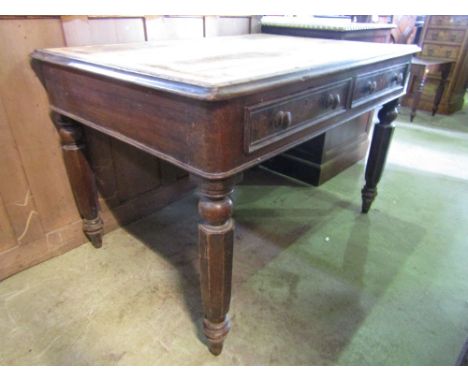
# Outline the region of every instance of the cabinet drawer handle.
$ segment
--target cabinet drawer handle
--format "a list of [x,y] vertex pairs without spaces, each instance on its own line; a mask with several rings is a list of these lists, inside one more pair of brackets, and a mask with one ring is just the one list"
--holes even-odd
[[394,76],[392,78],[392,82],[395,82],[397,84],[401,84],[403,81],[403,73],[399,72],[401,73],[394,74]]
[[375,81],[368,81],[366,86],[366,90],[370,93],[374,93],[377,88],[377,82]]
[[339,104],[340,104],[341,100],[340,95],[338,94],[333,94],[329,93],[323,100],[323,106],[326,108],[336,109]]
[[290,126],[292,122],[292,116],[291,112],[287,111],[282,111],[282,110],[277,112],[274,118],[274,123],[275,127],[284,128],[286,128]]

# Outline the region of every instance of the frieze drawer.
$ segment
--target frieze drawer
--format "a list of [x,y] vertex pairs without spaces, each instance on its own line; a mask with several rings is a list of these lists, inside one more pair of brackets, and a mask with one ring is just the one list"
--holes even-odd
[[354,88],[352,100],[352,108],[366,102],[372,98],[377,98],[391,92],[403,89],[408,72],[408,64],[388,68],[378,71],[358,76]]
[[277,100],[262,103],[245,108],[245,121],[244,128],[246,152],[250,153],[284,138],[298,131],[312,126],[324,120],[345,112],[349,93],[351,88],[351,78],[325,87],[311,89]]

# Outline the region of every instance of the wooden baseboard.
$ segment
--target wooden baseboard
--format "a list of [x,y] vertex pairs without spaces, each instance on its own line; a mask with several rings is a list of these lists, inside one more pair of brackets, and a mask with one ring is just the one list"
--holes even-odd
[[[64,253],[88,241],[83,233],[81,219],[57,230],[49,232],[42,238],[24,245],[17,246],[0,253],[0,281],[19,272],[49,259]],[[104,222],[104,233],[109,232],[122,225],[128,224],[150,214],[179,199],[195,187],[194,183],[187,177],[174,183],[143,194],[116,207],[102,206],[102,218]]]

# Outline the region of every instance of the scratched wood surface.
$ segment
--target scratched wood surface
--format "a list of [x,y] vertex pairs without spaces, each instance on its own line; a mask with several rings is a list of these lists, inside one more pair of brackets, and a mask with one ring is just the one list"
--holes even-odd
[[323,74],[341,67],[347,68],[384,57],[393,58],[416,52],[413,46],[318,39],[263,34],[237,35],[193,40],[155,41],[141,43],[49,49],[40,51],[48,58],[54,57],[73,60],[68,65],[85,70],[93,69],[79,63],[88,63],[134,73],[138,73],[175,82],[179,82],[211,88],[219,88],[235,84],[248,83],[270,78],[275,82],[282,76],[306,70],[312,74]]
[[[48,115],[48,104],[46,94],[29,65],[29,55],[34,49],[95,44],[128,43],[175,38],[184,38],[189,30],[191,36],[205,37],[205,17],[106,17],[65,16],[36,18],[18,17],[0,18],[0,180],[0,276],[1,280],[21,270],[60,254],[85,242],[81,229],[81,224],[65,171],[57,135]],[[97,175],[106,229],[111,230],[121,224],[138,218],[166,204],[192,187],[186,180],[185,173],[171,165],[109,138],[97,132],[88,132],[89,149]],[[215,17],[211,22],[212,32],[235,33],[231,20],[230,28],[218,27],[226,18]],[[242,31],[250,17],[237,19]]]

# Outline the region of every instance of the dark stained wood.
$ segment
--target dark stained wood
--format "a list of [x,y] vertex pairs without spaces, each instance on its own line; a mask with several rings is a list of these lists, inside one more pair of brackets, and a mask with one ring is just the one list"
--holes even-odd
[[[317,186],[322,184],[326,181],[364,157],[368,146],[368,134],[363,138],[362,132],[368,133],[368,121],[374,113],[370,111],[362,126],[357,125],[356,121],[342,124],[314,139],[310,142],[306,142],[292,151],[266,162],[268,168],[286,175],[295,177],[310,184]],[[266,33],[307,37],[330,39],[377,42],[389,42],[393,24],[368,24],[351,23],[345,24],[340,21],[335,26],[336,30],[331,29],[331,20],[310,19],[307,25],[307,19],[303,19],[304,25],[300,28],[289,26],[268,25],[263,22],[262,31]],[[294,22],[297,18],[287,18],[281,17],[282,20],[289,19],[286,23],[290,21]],[[346,142],[343,141],[343,135],[347,138]]]
[[[160,160],[154,157],[91,129],[86,129],[86,134],[89,158],[95,172],[98,190],[103,202],[111,206],[116,206],[162,185],[160,170]],[[67,46],[137,42],[143,42],[150,32],[147,18],[135,17],[131,18],[123,17],[108,17],[62,16],[62,23]],[[170,168],[165,175],[172,180],[163,183],[168,184],[172,181],[176,181],[177,172]],[[147,27],[145,36],[143,25]]]
[[263,33],[280,34],[287,34],[293,36],[320,38],[342,40],[348,40],[370,42],[387,43],[390,39],[390,32],[392,28],[392,25],[380,24],[382,28],[355,30],[336,30],[314,29],[307,28],[283,27],[262,25],[261,29]]
[[[394,100],[404,94],[407,81],[407,71],[396,81],[390,81],[395,68],[406,68],[416,48],[390,47],[382,44],[379,48],[387,53],[368,56],[368,52],[360,46],[364,55],[361,61],[356,53],[351,63],[338,54],[335,58],[340,65],[333,66],[325,60],[320,66],[314,60],[311,67],[304,66],[297,68],[293,62],[280,60],[275,63],[288,64],[291,69],[278,77],[276,72],[264,78],[258,78],[252,83],[243,80],[219,84],[215,77],[204,93],[196,93],[197,88],[190,81],[176,84],[166,75],[163,88],[154,86],[160,79],[154,72],[149,82],[142,82],[142,76],[131,79],[132,74],[127,72],[124,77],[114,77],[114,70],[92,71],[70,65],[71,61],[52,60],[43,54],[33,55],[33,66],[48,92],[51,109],[60,116],[61,120],[78,122],[164,160],[201,178],[199,189],[199,211],[202,221],[199,226],[199,244],[201,268],[201,289],[205,315],[204,330],[212,354],[219,354],[230,326],[227,315],[230,300],[234,226],[231,217],[233,207],[230,195],[237,177],[243,171],[352,119],[360,117],[383,103],[389,103],[381,116],[381,124],[376,130],[392,130],[389,105],[396,105]],[[377,132],[373,151],[368,168],[368,188],[374,189],[383,169],[381,158],[388,148]],[[80,177],[85,181],[84,190],[78,191],[78,199],[83,197],[92,211],[90,178],[87,171],[91,168],[79,159],[79,166],[71,166],[71,173],[79,176],[70,178],[72,183]],[[352,100],[358,79],[376,76],[384,78],[369,95],[358,95],[357,103]],[[233,65],[232,55],[226,58],[222,56],[213,58],[223,68]],[[251,133],[252,125],[261,136],[252,140],[245,135]],[[187,79],[200,74],[196,69],[193,73],[187,72]],[[251,151],[250,143],[263,142]],[[240,46],[244,39],[240,37],[233,46]],[[304,46],[308,47],[311,40],[304,39]],[[249,77],[250,73],[242,71],[242,75]],[[72,185],[79,189],[84,185]],[[121,45],[116,49],[127,49]]]
[[[352,70],[366,64],[376,64],[384,60],[390,60],[418,52],[419,48],[407,45],[379,44],[348,41],[324,40],[260,34],[229,36],[215,38],[179,41],[175,44],[169,44],[165,41],[157,41],[144,43],[124,44],[117,49],[115,45],[49,49],[40,49],[33,52],[32,57],[41,61],[69,68],[79,68],[80,71],[118,80],[152,89],[196,99],[211,101],[225,100],[266,90],[295,82],[324,76],[343,69]],[[314,54],[317,49],[322,50],[321,55]],[[294,71],[289,67],[296,60]],[[344,54],[336,55],[337,50],[342,50]],[[152,54],[153,50],[158,50],[158,54]],[[184,55],[180,56],[180,51],[184,51]]]
[[[160,168],[160,161],[159,159],[133,147],[112,138],[111,143],[113,164],[116,175],[115,180],[115,186],[116,196],[119,201],[123,202],[137,196],[156,188],[161,185]],[[174,170],[174,175],[177,173]]]
[[405,80],[408,74],[409,64],[404,65],[399,65],[385,68],[385,69],[358,76],[355,83],[352,99],[352,105],[354,106],[366,101],[367,98],[375,95],[382,94],[393,91],[397,88],[402,90],[405,85]]
[[234,178],[223,180],[201,180],[198,192],[200,196],[198,208],[202,220],[199,226],[199,245],[201,292],[205,316],[203,324],[204,332],[208,340],[210,351],[215,355],[219,355],[222,350],[224,340],[230,329],[230,321],[227,315],[230,303],[231,291],[234,223],[231,218],[233,205],[230,195],[233,190]]
[[336,74],[321,77],[259,92],[227,102],[199,101],[136,86],[121,81],[105,79],[96,75],[44,63],[38,73],[43,76],[53,110],[170,162],[188,171],[209,179],[216,179],[229,177],[302,142],[306,141],[343,122],[371,110],[382,103],[404,94],[404,87],[388,84],[389,88],[366,98],[355,107],[350,106],[350,94],[345,96],[347,113],[332,113],[317,121],[314,117],[297,127],[285,132],[280,139],[275,139],[251,153],[245,152],[244,133],[238,126],[245,126],[245,109],[265,102],[276,102],[288,96],[299,94],[307,90],[323,87],[328,83],[336,83],[386,67],[393,67],[406,58],[402,57],[376,64],[368,65]]
[[322,134],[315,138],[295,147],[283,154],[274,157],[262,163],[262,166],[272,170],[300,180],[304,182],[315,186],[319,186],[334,176],[364,157],[367,151],[368,145],[368,133],[371,126],[374,112],[367,112],[357,117],[334,128],[334,131],[339,130],[340,134],[328,134],[329,132]]
[[99,213],[99,209],[94,174],[86,157],[83,130],[79,124],[72,120],[56,113],[52,113],[52,119],[58,130],[61,140],[63,155],[68,175],[72,188],[76,204],[83,220],[83,230],[85,234],[96,248],[102,247],[102,241],[103,223]]
[[313,88],[301,93],[296,94],[277,100],[262,103],[246,108],[245,123],[245,150],[250,153],[275,141],[279,140],[297,130],[304,128],[304,124],[311,126],[326,118],[346,112],[346,101],[350,91],[351,83],[351,78],[322,88]]
[[362,212],[367,213],[377,194],[377,185],[380,180],[382,175],[395,126],[393,125],[393,121],[397,118],[398,114],[399,99],[395,99],[385,104],[378,114],[379,122],[375,125],[368,159],[366,169],[365,177],[366,183],[362,190]]

